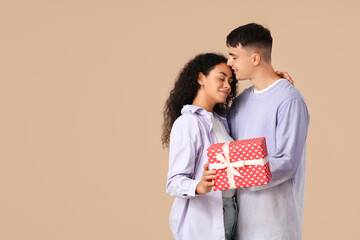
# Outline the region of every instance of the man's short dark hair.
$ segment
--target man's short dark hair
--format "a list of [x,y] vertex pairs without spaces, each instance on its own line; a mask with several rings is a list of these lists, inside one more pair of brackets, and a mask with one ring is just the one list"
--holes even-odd
[[266,62],[271,62],[272,38],[270,31],[266,28],[261,25],[255,23],[251,23],[239,27],[233,30],[227,37],[226,43],[228,47],[238,47],[240,43],[241,46],[257,52],[261,54]]

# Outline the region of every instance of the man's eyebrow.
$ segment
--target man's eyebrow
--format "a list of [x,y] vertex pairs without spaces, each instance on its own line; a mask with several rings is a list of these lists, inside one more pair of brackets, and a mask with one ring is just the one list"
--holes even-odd
[[237,56],[233,53],[229,53],[229,55],[233,56]]

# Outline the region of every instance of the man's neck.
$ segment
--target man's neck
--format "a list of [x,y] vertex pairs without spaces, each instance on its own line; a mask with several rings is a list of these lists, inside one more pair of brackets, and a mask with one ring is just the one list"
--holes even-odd
[[270,86],[276,81],[281,78],[275,73],[275,72],[271,66],[267,66],[269,67],[258,69],[258,70],[250,80],[255,90],[261,91],[261,90],[265,89]]

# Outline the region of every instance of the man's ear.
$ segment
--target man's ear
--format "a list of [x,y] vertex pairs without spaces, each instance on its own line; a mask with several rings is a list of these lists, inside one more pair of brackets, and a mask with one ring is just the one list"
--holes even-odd
[[262,58],[262,56],[258,53],[253,53],[251,57],[252,63],[253,61],[254,66],[257,66],[260,62]]
[[199,72],[198,77],[198,82],[200,86],[203,86],[204,84],[205,79],[205,75],[201,72]]

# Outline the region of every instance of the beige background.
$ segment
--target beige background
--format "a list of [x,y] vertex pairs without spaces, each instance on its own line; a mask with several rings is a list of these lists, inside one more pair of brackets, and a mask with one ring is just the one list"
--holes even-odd
[[[266,25],[271,29],[274,40],[273,64],[276,69],[288,71],[306,99],[311,116],[308,141],[306,202],[303,236],[304,240],[327,239],[356,239],[360,213],[358,140],[360,135],[359,92],[359,79],[360,5],[355,1],[289,1],[160,1],[58,0],[8,1],[2,0],[0,4],[0,112],[0,240],[34,239],[39,240],[56,239],[172,239],[168,224],[168,216],[173,199],[165,193],[168,151],[161,148],[160,140],[163,106],[176,76],[183,65],[196,54],[209,51],[226,53],[225,36],[234,28],[253,21]],[[241,89],[250,85],[241,83]]]

